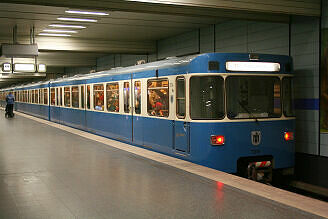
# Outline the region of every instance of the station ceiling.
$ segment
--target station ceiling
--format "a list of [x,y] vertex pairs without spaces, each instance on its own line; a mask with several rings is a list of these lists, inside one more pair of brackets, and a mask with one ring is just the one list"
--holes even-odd
[[[95,66],[96,58],[109,54],[150,54],[156,52],[156,41],[193,30],[233,19],[259,20],[273,22],[289,22],[290,15],[311,16],[320,16],[320,0],[305,0],[301,1],[281,0],[270,1],[250,0],[202,0],[162,0],[158,1],[150,0],[103,0],[99,1],[87,0],[70,1],[64,0],[7,0],[2,0],[0,4],[0,43],[13,43],[13,27],[17,25],[17,42],[26,44],[30,43],[30,28],[35,27],[35,40],[39,48],[38,62],[46,63],[48,67]],[[53,24],[79,25],[87,28],[81,29],[76,29],[77,33],[70,33],[70,37],[59,37],[41,36],[45,29],[69,29],[49,27]],[[0,78],[0,87],[40,76],[29,74],[13,76],[4,74]],[[66,13],[68,10],[91,11],[98,11],[107,13],[109,15],[99,16]],[[98,22],[78,22],[57,20],[62,17],[96,19]],[[0,64],[11,60],[0,56]],[[15,62],[24,62],[27,60],[15,58]]]

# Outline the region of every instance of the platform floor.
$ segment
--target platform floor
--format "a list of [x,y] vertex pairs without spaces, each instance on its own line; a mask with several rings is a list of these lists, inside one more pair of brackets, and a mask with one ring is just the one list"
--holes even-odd
[[68,132],[18,115],[13,119],[5,119],[0,109],[0,218],[165,218],[280,218],[319,218],[319,216],[299,209],[276,202],[220,182],[216,181],[152,160]]

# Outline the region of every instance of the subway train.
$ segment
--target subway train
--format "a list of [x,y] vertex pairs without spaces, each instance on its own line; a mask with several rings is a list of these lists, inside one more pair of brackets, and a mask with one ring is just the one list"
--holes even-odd
[[172,57],[159,61],[127,67],[114,68],[110,70],[12,87],[0,90],[0,104],[5,105],[5,97],[10,91],[14,93],[16,99],[15,110],[58,123],[124,142],[222,171],[236,174],[258,181],[271,181],[273,170],[287,174],[293,172],[294,160],[294,148],[295,116],[293,98],[293,70],[292,57],[280,55],[238,53],[207,53],[183,57]]

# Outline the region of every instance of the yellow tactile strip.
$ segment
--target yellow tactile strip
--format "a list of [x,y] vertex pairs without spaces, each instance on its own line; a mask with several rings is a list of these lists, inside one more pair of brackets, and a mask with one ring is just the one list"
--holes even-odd
[[202,166],[186,161],[137,147],[134,147],[128,144],[117,141],[72,128],[28,115],[22,113],[16,112],[16,114],[50,126],[64,130],[70,133],[108,145],[152,160],[169,165],[188,172],[228,185],[233,187],[280,203],[292,207],[320,216],[328,218],[328,203],[314,199],[290,192],[266,185],[252,181],[236,176]]

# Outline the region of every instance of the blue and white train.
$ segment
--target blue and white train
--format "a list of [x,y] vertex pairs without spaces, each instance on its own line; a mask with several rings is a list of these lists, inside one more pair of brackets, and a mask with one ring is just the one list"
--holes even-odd
[[271,177],[271,170],[291,170],[294,165],[294,141],[295,119],[292,89],[292,60],[290,56],[258,54],[210,53],[171,59],[139,65],[49,81],[8,88],[0,91],[1,104],[4,105],[6,93],[13,91],[16,98],[15,110],[110,138],[122,141],[229,173],[235,173],[258,180]]

